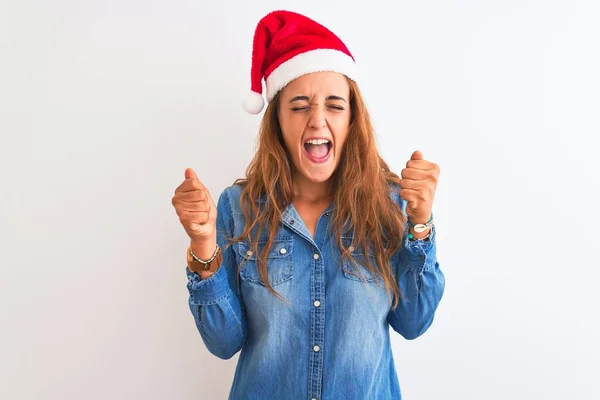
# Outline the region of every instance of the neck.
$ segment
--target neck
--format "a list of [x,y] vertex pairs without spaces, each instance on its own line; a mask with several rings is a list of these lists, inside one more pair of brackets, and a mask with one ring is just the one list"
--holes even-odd
[[329,181],[321,182],[311,182],[299,174],[295,174],[293,178],[293,184],[294,198],[305,201],[316,202],[326,200],[331,200],[332,196],[330,191],[331,189]]

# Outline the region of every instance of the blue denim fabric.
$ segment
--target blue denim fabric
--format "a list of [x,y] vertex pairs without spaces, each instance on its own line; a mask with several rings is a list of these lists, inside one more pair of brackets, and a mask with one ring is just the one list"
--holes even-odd
[[[314,239],[292,204],[283,211],[281,226],[268,258],[268,277],[275,290],[287,300],[289,305],[273,296],[263,284],[256,267],[255,254],[248,254],[248,243],[235,244],[223,252],[223,263],[214,275],[204,280],[186,267],[189,295],[189,306],[202,340],[210,352],[219,358],[228,359],[241,350],[229,399],[315,399],[319,400],[360,399],[402,399],[390,344],[390,327],[406,339],[416,339],[429,328],[445,288],[445,279],[436,257],[436,230],[434,225],[429,241],[408,242],[406,229],[402,249],[392,256],[391,264],[402,294],[406,297],[395,310],[391,311],[392,299],[387,297],[384,287],[366,268],[361,268],[366,282],[353,273],[354,264],[346,262],[340,268],[341,250],[329,233],[332,205],[319,217]],[[225,236],[240,235],[245,225],[239,202],[241,187],[234,185],[225,189],[218,200],[217,241],[222,248],[226,243]],[[247,259],[241,271],[239,283],[235,278],[238,262]],[[393,198],[405,210],[406,202],[398,195]],[[342,242],[351,243],[351,229]],[[355,259],[367,256],[354,249]]]

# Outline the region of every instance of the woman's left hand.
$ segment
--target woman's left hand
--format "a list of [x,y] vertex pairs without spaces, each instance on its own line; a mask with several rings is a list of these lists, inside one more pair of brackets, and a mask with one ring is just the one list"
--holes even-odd
[[425,223],[429,220],[431,216],[434,198],[440,172],[440,167],[434,163],[423,159],[423,154],[417,150],[413,152],[410,160],[406,163],[406,167],[401,171],[400,192],[401,198],[407,201],[406,214],[414,224]]

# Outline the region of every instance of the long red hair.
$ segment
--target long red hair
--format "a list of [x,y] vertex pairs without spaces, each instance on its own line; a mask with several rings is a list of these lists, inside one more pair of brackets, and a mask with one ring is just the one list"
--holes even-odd
[[[335,208],[332,214],[333,233],[342,252],[342,257],[352,261],[351,253],[341,242],[347,226],[354,228],[352,247],[362,249],[364,254],[371,254],[377,261],[373,265],[369,256],[360,262],[375,276],[379,276],[388,294],[394,296],[393,308],[397,308],[400,292],[389,263],[391,255],[400,248],[406,221],[406,216],[390,196],[394,184],[399,185],[399,176],[390,170],[387,164],[380,156],[376,144],[374,132],[369,115],[358,87],[354,81],[348,79],[350,91],[351,121],[347,139],[342,150],[338,166],[330,179]],[[283,211],[293,200],[292,178],[293,164],[284,143],[278,119],[279,94],[267,106],[260,126],[257,150],[246,170],[246,178],[233,182],[243,187],[240,201],[246,224],[241,236],[230,238],[230,244],[247,240],[257,257],[257,268],[268,289],[277,297],[282,298],[273,288],[268,280],[266,259],[280,225],[280,217]],[[253,229],[257,234],[268,228],[268,240],[259,253],[257,237],[250,236]],[[267,200],[261,204],[257,201],[262,197]]]

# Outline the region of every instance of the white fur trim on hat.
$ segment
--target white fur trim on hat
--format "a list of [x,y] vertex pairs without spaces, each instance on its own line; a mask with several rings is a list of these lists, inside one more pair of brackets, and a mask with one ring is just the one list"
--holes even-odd
[[318,49],[299,54],[283,63],[273,70],[266,80],[266,92],[269,102],[282,89],[291,81],[303,75],[314,72],[320,72],[329,71],[341,73],[353,80],[357,81],[357,68],[353,59],[348,55],[342,51],[331,49]]

